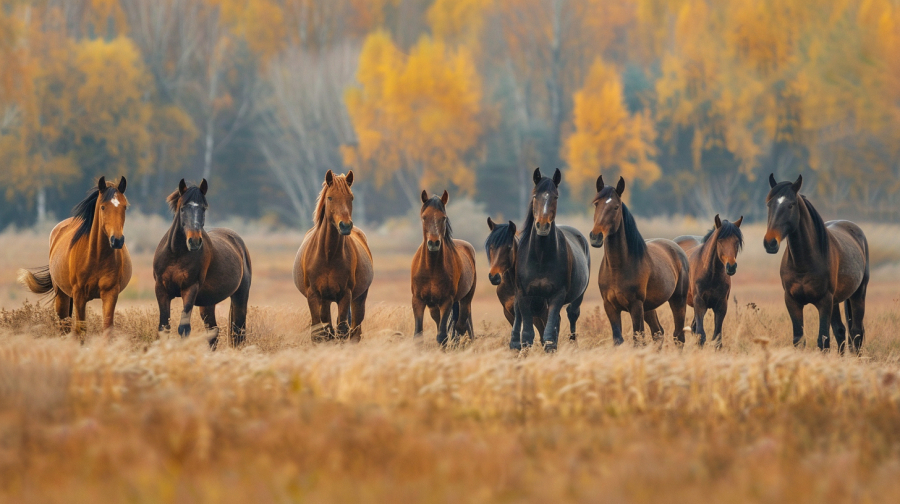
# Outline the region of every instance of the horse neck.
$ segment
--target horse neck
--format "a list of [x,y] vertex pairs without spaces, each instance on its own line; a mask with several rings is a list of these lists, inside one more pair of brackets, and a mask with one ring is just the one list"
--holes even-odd
[[718,233],[714,233],[701,247],[701,262],[704,266],[701,277],[713,276],[724,271],[724,266],[717,253]]
[[317,252],[327,259],[339,257],[343,254],[345,240],[345,236],[339,233],[335,226],[331,225],[327,215],[322,218],[315,233],[316,239],[316,248]]
[[607,264],[614,269],[620,269],[626,266],[629,262],[630,251],[628,245],[624,229],[624,224],[621,224],[618,231],[606,237],[604,257]]
[[553,259],[559,254],[559,232],[554,220],[551,224],[550,233],[546,236],[541,236],[537,234],[534,227],[531,228],[527,250],[527,254],[535,257],[539,259]]
[[[87,238],[87,256],[92,260],[98,262],[110,257],[115,257],[118,251],[109,246],[109,237],[105,235],[100,224],[100,211],[95,209],[94,218],[90,232]],[[98,206],[100,201],[98,197]]]
[[826,259],[819,248],[816,233],[815,225],[805,203],[802,198],[798,198],[800,213],[799,224],[796,229],[787,236],[788,253],[790,258],[797,264],[802,265],[807,265],[811,260],[816,261],[823,261]]
[[455,250],[451,251],[446,244],[447,239],[443,239],[443,244],[437,251],[433,252],[427,250],[427,245],[423,239],[423,246],[424,253],[423,260],[425,268],[431,271],[445,271],[449,273],[449,265],[453,260],[455,254]]
[[187,253],[186,237],[181,224],[180,212],[176,210],[172,225],[167,233],[167,237],[168,247],[171,252],[176,254]]

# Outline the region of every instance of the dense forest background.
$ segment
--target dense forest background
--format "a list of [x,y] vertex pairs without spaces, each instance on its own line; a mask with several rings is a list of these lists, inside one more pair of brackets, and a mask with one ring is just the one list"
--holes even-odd
[[305,227],[326,169],[357,171],[355,219],[375,223],[418,207],[420,189],[471,197],[493,214],[518,219],[526,203],[534,167],[564,169],[564,211],[587,210],[597,174],[627,176],[632,207],[641,215],[672,214],[760,218],[769,171],[783,179],[804,173],[804,188],[825,215],[881,220],[900,219],[900,0],[35,0],[0,0],[0,227],[29,225],[65,215],[99,176],[128,176],[130,202],[142,212],[164,213],[164,198],[181,179],[209,179],[215,212]]

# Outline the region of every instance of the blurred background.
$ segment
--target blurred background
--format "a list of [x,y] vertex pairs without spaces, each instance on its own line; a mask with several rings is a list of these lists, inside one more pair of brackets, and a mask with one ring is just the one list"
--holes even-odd
[[449,189],[455,201],[464,198],[483,213],[519,220],[528,199],[533,167],[564,169],[564,213],[586,213],[597,175],[627,177],[632,210],[639,216],[686,216],[761,219],[769,172],[782,180],[804,174],[804,189],[825,216],[892,222],[900,218],[900,8],[899,0],[35,0],[0,0],[0,228],[30,226],[63,218],[99,176],[128,176],[130,202],[140,213],[165,215],[164,199],[181,178],[210,180],[213,218],[236,217],[305,230],[326,169],[357,171],[355,220],[372,226],[419,209],[418,191]]

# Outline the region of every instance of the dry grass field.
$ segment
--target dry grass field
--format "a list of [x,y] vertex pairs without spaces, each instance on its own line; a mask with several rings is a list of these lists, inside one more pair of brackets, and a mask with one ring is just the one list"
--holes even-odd
[[[400,222],[369,231],[377,269],[361,344],[311,344],[307,308],[291,282],[290,269],[302,234],[231,222],[245,237],[255,263],[248,340],[243,348],[206,349],[196,311],[192,338],[158,340],[150,259],[166,224],[162,219],[131,216],[125,231],[135,264],[135,275],[119,302],[116,333],[110,342],[99,336],[99,300],[89,304],[89,334],[84,344],[57,333],[55,315],[15,283],[15,268],[46,263],[48,229],[0,233],[0,502],[535,502],[891,502],[900,494],[900,227],[867,225],[874,266],[867,313],[867,340],[862,358],[818,353],[811,335],[806,349],[793,349],[777,273],[780,259],[763,253],[760,225],[745,225],[746,249],[741,256],[721,352],[690,343],[680,350],[668,341],[660,348],[613,347],[594,278],[585,301],[577,345],[563,340],[559,353],[516,355],[506,349],[509,331],[479,258],[479,285],[474,308],[477,339],[463,348],[440,351],[431,326],[423,345],[413,344],[407,267],[420,231]],[[707,223],[638,219],[644,237],[702,234]],[[482,217],[454,218],[454,230],[479,248],[487,230]],[[560,218],[586,231],[586,218]],[[672,315],[663,310],[662,319],[671,334]],[[807,310],[807,327],[814,327],[812,307]],[[593,277],[601,254],[594,250]],[[229,306],[218,307],[223,321]]]

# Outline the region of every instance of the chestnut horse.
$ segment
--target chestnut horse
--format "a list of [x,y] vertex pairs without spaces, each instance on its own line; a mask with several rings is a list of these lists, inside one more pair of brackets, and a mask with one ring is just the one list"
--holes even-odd
[[[489,216],[487,220],[490,233],[485,242],[485,250],[490,268],[488,277],[492,285],[497,286],[496,293],[503,307],[504,313],[510,325],[514,324],[516,283],[515,265],[518,248],[518,239],[516,235],[516,224],[511,220],[507,224],[495,223]],[[547,318],[546,304],[543,309],[534,319],[534,323],[539,333],[543,334]]]
[[567,226],[557,226],[555,222],[561,174],[557,168],[552,178],[542,177],[539,167],[533,174],[534,187],[530,207],[523,224],[516,261],[516,308],[510,344],[510,348],[515,350],[532,346],[534,339],[534,322],[543,311],[547,309],[547,321],[540,338],[545,350],[551,352],[557,350],[561,321],[560,313],[563,306],[568,305],[567,312],[570,328],[570,340],[576,340],[576,325],[590,273],[590,256],[587,240],[578,230]]
[[706,335],[703,322],[707,309],[712,309],[715,317],[715,327],[713,338],[716,349],[721,347],[722,325],[727,312],[727,305],[731,288],[731,277],[736,273],[737,265],[736,259],[743,245],[743,237],[740,227],[743,217],[734,222],[722,221],[717,213],[714,220],[715,225],[704,237],[682,236],[674,240],[687,254],[690,267],[690,279],[687,303],[694,308],[694,320],[691,326],[692,331],[699,335],[699,346],[705,345]]
[[155,292],[160,312],[158,329],[161,336],[170,330],[170,302],[175,297],[183,298],[183,308],[178,327],[178,334],[185,338],[191,334],[191,315],[194,305],[198,306],[210,347],[216,349],[219,331],[215,316],[215,305],[231,297],[229,328],[233,345],[237,346],[244,341],[252,269],[248,249],[239,235],[230,229],[216,228],[204,231],[208,184],[204,178],[199,186],[188,187],[183,178],[177,190],[167,197],[167,201],[174,216],[172,224],[158,245],[153,260],[153,274],[155,281]]
[[599,269],[598,281],[606,312],[611,324],[615,346],[623,343],[621,313],[625,311],[631,314],[635,345],[642,343],[645,322],[650,326],[653,339],[658,341],[664,332],[655,310],[668,301],[675,320],[674,336],[676,343],[684,344],[684,325],[689,284],[689,263],[684,251],[673,241],[664,239],[644,240],[639,231],[632,215],[621,198],[625,188],[625,180],[621,176],[616,187],[605,186],[601,175],[597,180],[596,187],[598,192],[594,199],[594,226],[590,236],[592,246],[598,248],[606,245],[603,259]]
[[869,251],[867,240],[861,228],[852,222],[843,220],[825,222],[805,196],[798,194],[802,184],[802,175],[794,182],[776,182],[773,174],[769,176],[770,189],[766,201],[768,209],[767,231],[764,240],[764,247],[769,254],[777,254],[782,240],[787,240],[788,245],[782,259],[780,270],[786,306],[793,324],[793,342],[795,346],[803,343],[803,306],[813,304],[819,311],[818,348],[823,350],[830,347],[829,321],[840,351],[845,351],[846,331],[840,316],[840,303],[844,301],[847,323],[850,328],[850,345],[853,352],[860,353],[864,338],[865,299],[870,272]]
[[114,323],[114,316],[118,295],[129,283],[133,271],[123,232],[128,201],[125,196],[126,180],[123,175],[118,184],[106,182],[105,177],[100,178],[96,187],[90,191],[88,196],[73,209],[71,217],[59,223],[51,232],[50,243],[49,265],[40,268],[19,270],[19,281],[35,293],[48,293],[55,297],[55,308],[60,320],[68,319],[74,310],[74,332],[79,335],[84,331],[87,301],[100,298],[102,303],[104,333],[108,335]]
[[[352,203],[354,198],[350,188],[355,178],[352,170],[345,175],[335,175],[328,169],[313,215],[314,227],[307,232],[297,254],[293,269],[294,283],[302,295],[308,299],[314,341],[322,341],[337,338],[358,342],[361,337],[361,325],[365,317],[365,305],[369,289],[374,276],[373,259],[364,233],[352,223]],[[338,325],[336,334],[332,325],[331,303],[338,304]]]
[[420,213],[422,221],[423,241],[412,260],[411,275],[412,305],[415,321],[415,338],[422,337],[424,312],[428,306],[432,318],[437,325],[437,342],[446,346],[448,339],[448,326],[452,324],[452,339],[456,342],[461,334],[468,333],[471,339],[475,337],[471,313],[471,304],[475,291],[476,284],[474,247],[466,241],[453,238],[451,224],[446,212],[446,206],[449,196],[445,189],[441,197],[429,197],[423,189],[421,196],[423,204]]

